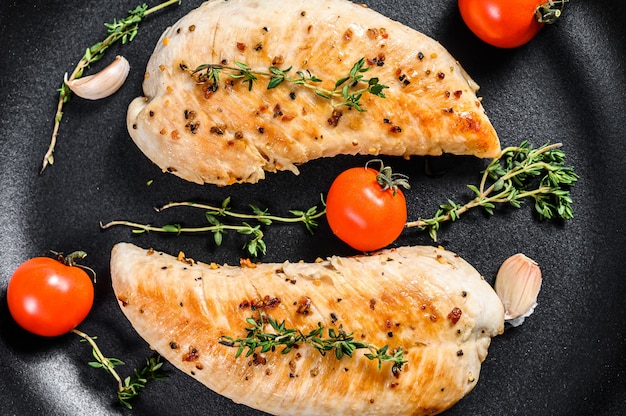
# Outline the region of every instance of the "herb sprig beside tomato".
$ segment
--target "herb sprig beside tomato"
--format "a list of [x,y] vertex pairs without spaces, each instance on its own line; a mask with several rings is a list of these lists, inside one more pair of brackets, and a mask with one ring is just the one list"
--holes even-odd
[[354,248],[365,252],[380,249],[392,243],[405,229],[414,228],[428,232],[433,241],[437,242],[437,233],[442,223],[457,221],[460,216],[473,208],[482,207],[488,215],[494,215],[496,206],[506,204],[519,209],[525,200],[530,200],[540,219],[557,219],[567,220],[574,217],[570,189],[579,178],[573,167],[565,165],[565,153],[560,149],[561,143],[546,144],[536,149],[524,140],[520,145],[505,148],[499,157],[492,160],[484,171],[479,185],[466,185],[476,196],[464,205],[450,200],[441,205],[433,217],[406,222],[406,201],[398,185],[408,185],[406,176],[392,173],[390,168],[382,166],[380,173],[370,168],[352,168],[340,174],[331,186],[327,198],[327,219],[331,229],[339,238]]
[[461,15],[465,23],[475,35],[488,44],[501,48],[514,48],[525,44],[535,37],[544,25],[554,23],[560,16],[564,5],[570,0],[459,0],[458,4]]
[[[91,310],[94,300],[94,292],[95,272],[88,267],[76,264],[77,260],[86,257],[86,252],[76,251],[67,256],[53,252],[57,258],[45,257],[36,257],[25,261],[14,271],[7,288],[7,301],[10,313],[19,326],[34,334],[47,337],[59,336],[71,332],[79,336],[91,345],[93,357],[97,360],[89,363],[92,368],[102,368],[118,382],[117,396],[120,404],[131,410],[130,400],[137,396],[149,380],[165,378],[161,373],[163,362],[158,354],[146,360],[146,366],[140,370],[134,369],[134,375],[122,379],[114,368],[125,363],[117,358],[105,357],[95,342],[95,337],[90,336],[76,328],[87,316]],[[85,270],[92,272],[94,277],[93,283],[91,278]]]

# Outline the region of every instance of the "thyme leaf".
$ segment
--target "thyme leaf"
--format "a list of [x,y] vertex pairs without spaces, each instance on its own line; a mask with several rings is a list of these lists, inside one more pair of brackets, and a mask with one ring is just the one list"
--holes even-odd
[[560,148],[562,144],[546,144],[536,149],[524,140],[519,146],[505,148],[499,157],[492,160],[484,171],[479,185],[468,185],[469,189],[475,194],[475,198],[463,205],[450,200],[446,204],[442,204],[432,218],[408,222],[405,227],[417,227],[428,232],[435,242],[440,225],[447,221],[457,221],[462,214],[475,207],[482,207],[489,215],[493,215],[497,204],[508,204],[519,209],[524,201],[530,198],[534,203],[534,208],[541,220],[559,218],[565,220],[573,218],[572,200],[570,194],[570,187],[576,183],[578,176],[572,166],[564,166],[565,154]]
[[71,331],[84,339],[81,340],[89,343],[92,347],[92,355],[96,361],[89,362],[88,365],[93,368],[101,368],[114,377],[118,384],[118,390],[117,394],[119,403],[129,409],[133,409],[130,400],[137,396],[145,387],[149,380],[158,380],[166,377],[162,373],[163,360],[159,354],[146,359],[146,365],[139,370],[135,369],[133,375],[122,379],[114,368],[125,364],[122,360],[111,357],[105,357],[99,348],[95,341],[97,337],[92,337],[79,330],[75,329]]
[[[250,205],[251,213],[232,212],[230,205],[231,200],[228,196],[219,206],[190,202],[171,202],[155,210],[159,212],[174,207],[191,207],[205,210],[204,217],[209,225],[201,226],[184,227],[180,224],[168,224],[161,226],[118,220],[109,222],[105,224],[99,223],[102,230],[115,226],[125,226],[133,228],[132,233],[141,234],[148,232],[154,232],[174,234],[178,235],[184,233],[212,233],[214,242],[218,247],[222,244],[224,234],[229,231],[234,231],[243,235],[249,236],[243,247],[249,255],[255,257],[266,253],[267,248],[263,233],[262,226],[268,226],[276,222],[292,224],[301,222],[311,234],[318,226],[317,220],[325,215],[325,209],[319,211],[317,206],[310,207],[306,211],[296,210],[289,210],[290,216],[278,216],[270,214],[267,209],[262,210],[254,205]],[[240,222],[233,224],[224,222],[225,218],[238,220]],[[254,226],[251,221],[259,223]]]
[[[315,349],[323,356],[332,352],[338,360],[344,356],[351,357],[356,349],[365,349],[370,351],[363,355],[368,359],[377,361],[380,371],[384,362],[392,362],[392,373],[397,377],[403,366],[408,362],[405,358],[401,347],[391,351],[387,345],[380,348],[368,343],[356,341],[353,334],[345,331],[341,325],[337,328],[326,328],[319,321],[317,327],[307,333],[293,328],[286,327],[285,321],[280,322],[261,312],[258,319],[251,317],[245,320],[250,326],[246,328],[247,333],[245,338],[235,338],[228,336],[219,337],[218,343],[230,347],[237,348],[236,359],[244,353],[247,358],[258,351],[261,353],[274,352],[280,347],[280,354],[287,354],[293,349],[306,344]],[[271,332],[266,332],[265,328],[268,323],[271,328]]]
[[[363,94],[368,93],[382,98],[386,98],[384,91],[388,86],[380,83],[377,77],[366,79],[363,74],[371,69],[371,66],[366,66],[366,58],[362,58],[353,65],[348,75],[337,80],[332,90],[321,88],[318,84],[323,81],[314,75],[309,70],[297,71],[294,76],[289,75],[293,66],[283,69],[276,67],[270,67],[266,70],[254,70],[246,64],[241,62],[235,62],[235,66],[231,66],[219,64],[203,64],[190,71],[192,78],[199,84],[207,84],[214,93],[217,89],[221,74],[225,72],[231,79],[241,79],[243,83],[248,85],[248,91],[252,90],[254,84],[258,83],[259,77],[268,78],[267,89],[276,88],[284,82],[310,89],[317,95],[330,101],[333,108],[345,106],[361,112],[366,110],[360,105]],[[341,101],[335,102],[336,98]]]
[[63,110],[64,104],[70,100],[72,93],[66,82],[82,77],[85,70],[92,64],[98,61],[103,57],[105,52],[110,46],[119,41],[124,45],[133,40],[138,33],[139,25],[146,16],[165,8],[173,4],[181,2],[183,0],[168,0],[156,6],[150,8],[145,4],[138,6],[134,9],[128,11],[128,16],[118,21],[116,19],[111,23],[104,23],[108,34],[104,40],[96,43],[86,49],[82,57],[69,77],[63,82],[58,90],[59,94],[56,113],[54,119],[54,125],[50,143],[46,153],[43,158],[42,166],[40,173],[44,171],[48,165],[52,165],[54,161],[53,153],[55,148],[60,125],[63,115]]

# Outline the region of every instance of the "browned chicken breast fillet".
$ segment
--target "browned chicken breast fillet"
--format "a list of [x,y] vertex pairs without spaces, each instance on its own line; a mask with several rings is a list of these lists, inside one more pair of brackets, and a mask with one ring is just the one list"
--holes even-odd
[[[335,257],[313,263],[256,264],[244,267],[201,263],[124,243],[114,246],[111,261],[112,284],[122,310],[139,334],[164,357],[181,370],[216,392],[248,406],[277,415],[432,415],[448,409],[473,389],[476,383],[492,337],[503,332],[504,310],[501,302],[491,287],[472,266],[455,254],[439,248],[422,246],[388,249],[367,256]],[[261,315],[286,323],[285,327],[308,333],[320,325],[353,334],[355,340],[382,348],[388,346],[390,354],[402,349],[405,364],[394,374],[391,362],[384,361],[379,370],[377,361],[365,357],[369,350],[356,350],[352,357],[337,358],[332,351],[324,355],[307,343],[282,355],[281,349],[236,358],[237,349],[219,342],[221,337],[246,338],[249,317],[259,320]],[[271,334],[272,328],[266,324],[264,330]]]
[[[144,96],[136,98],[129,106],[127,120],[129,134],[142,152],[162,169],[191,182],[224,185],[242,182],[255,183],[265,177],[265,171],[289,170],[297,174],[299,165],[313,159],[341,154],[388,155],[400,156],[454,154],[496,158],[500,152],[499,139],[476,94],[478,87],[445,48],[431,38],[363,6],[344,0],[210,0],[191,12],[163,33],[148,63],[143,86]],[[356,73],[387,87],[380,91],[385,97],[364,91],[357,102],[362,111],[342,104],[354,100],[353,94],[369,85],[366,81],[353,85],[349,80],[335,89],[337,81],[347,76],[361,59],[368,72]],[[286,71],[288,79],[269,90],[271,68]],[[248,81],[241,71],[241,63],[248,73],[255,73],[256,80]],[[320,80],[303,85],[293,82],[301,77]],[[220,72],[218,79],[206,76],[208,67]],[[201,65],[208,65],[203,72],[191,73]]]

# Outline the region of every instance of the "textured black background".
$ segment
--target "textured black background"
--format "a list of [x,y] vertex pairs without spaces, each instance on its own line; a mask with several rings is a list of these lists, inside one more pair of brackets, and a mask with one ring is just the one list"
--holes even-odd
[[[161,31],[201,2],[190,0],[146,20],[132,44],[112,47],[104,61],[108,62],[119,52],[128,58],[133,68],[126,84],[116,95],[94,103],[75,98],[66,106],[53,166],[39,176],[40,163],[51,135],[58,88],[65,72],[71,72],[86,47],[105,37],[104,22],[123,17],[136,1],[28,1],[2,0],[0,10],[0,415],[104,415],[128,413],[115,403],[115,382],[102,371],[89,368],[90,349],[73,334],[51,339],[30,336],[15,326],[6,307],[6,286],[14,269],[23,261],[48,249],[70,252],[78,248],[89,252],[86,262],[98,272],[94,310],[80,328],[97,337],[106,355],[120,357],[128,363],[119,370],[125,376],[150,353],[120,312],[110,288],[108,261],[112,244],[125,240],[175,253],[181,250],[197,260],[236,263],[242,254],[240,236],[228,235],[222,248],[213,247],[210,235],[171,237],[153,234],[134,237],[126,227],[101,232],[98,221],[126,219],[155,223],[177,222],[202,224],[202,213],[183,209],[157,214],[151,208],[175,199],[217,202],[230,195],[240,209],[252,202],[278,213],[315,204],[339,171],[366,161],[358,157],[341,157],[310,162],[302,167],[300,177],[286,173],[271,174],[261,184],[219,188],[186,183],[171,175],[164,174],[138,151],[126,133],[125,114],[129,101],[140,93],[145,65]],[[624,212],[626,105],[626,2],[609,0],[591,1],[572,0],[559,24],[544,29],[529,45],[513,50],[499,50],[481,43],[464,26],[454,0],[364,0],[369,6],[442,42],[481,86],[483,101],[505,147],[527,139],[537,147],[547,141],[560,142],[581,177],[573,191],[575,219],[564,224],[537,221],[529,204],[519,210],[502,209],[493,218],[474,211],[440,232],[440,244],[462,255],[492,282],[500,262],[520,250],[539,262],[545,275],[536,313],[520,328],[508,330],[493,341],[476,389],[445,414],[450,415],[614,415],[626,413],[626,322],[624,318],[626,238]],[[424,176],[425,159],[385,159],[395,168],[411,176],[412,189],[407,194],[411,219],[431,215],[448,197],[460,202],[470,196],[464,184],[476,182],[485,162],[471,158],[446,157],[429,161],[441,176]],[[135,415],[259,414],[221,397],[167,365],[168,380],[150,385],[135,402]],[[353,254],[335,240],[324,222],[313,237],[302,228],[277,226],[266,229],[268,252],[263,261],[308,260],[332,254]],[[396,244],[433,244],[425,234],[408,231]]]

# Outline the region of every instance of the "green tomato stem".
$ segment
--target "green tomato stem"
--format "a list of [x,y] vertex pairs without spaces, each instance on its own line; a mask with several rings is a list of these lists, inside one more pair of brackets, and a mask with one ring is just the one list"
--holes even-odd
[[561,15],[566,3],[570,0],[548,0],[548,2],[541,4],[536,8],[535,15],[539,23],[554,24],[558,20]]

